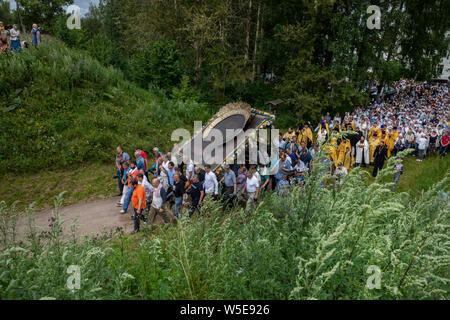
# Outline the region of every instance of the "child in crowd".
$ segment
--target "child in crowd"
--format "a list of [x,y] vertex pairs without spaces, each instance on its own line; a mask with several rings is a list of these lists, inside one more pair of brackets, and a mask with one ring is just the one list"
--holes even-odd
[[282,197],[286,195],[290,184],[287,178],[289,177],[285,174],[282,176],[282,180],[279,181],[278,186],[277,194]]
[[395,174],[394,175],[394,183],[393,190],[397,189],[396,188],[401,175],[403,174],[404,170],[404,166],[401,161],[402,161],[402,159],[401,157],[397,157],[396,160],[397,161],[394,165]]

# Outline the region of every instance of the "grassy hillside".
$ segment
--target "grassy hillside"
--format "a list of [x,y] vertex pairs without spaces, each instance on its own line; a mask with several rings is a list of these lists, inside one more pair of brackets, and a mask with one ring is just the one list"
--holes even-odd
[[83,163],[87,161],[112,161],[115,145],[122,144],[129,151],[136,145],[140,145],[148,151],[156,145],[167,148],[171,145],[169,133],[175,128],[192,126],[194,120],[207,120],[212,111],[207,106],[194,102],[173,101],[157,90],[143,90],[124,80],[124,75],[116,69],[103,67],[100,63],[81,51],[70,49],[58,42],[51,41],[42,45],[38,50],[30,49],[20,54],[0,55],[0,111],[2,115],[0,119],[0,172],[28,172]]
[[[423,160],[423,162],[417,162],[414,156],[410,155],[403,160],[405,170],[400,179],[397,187],[396,192],[408,192],[413,198],[418,198],[422,192],[427,190],[433,186],[436,183],[442,180],[445,175],[450,172],[450,157],[443,158],[438,156],[428,157]],[[368,179],[368,183],[372,183],[376,180],[371,175],[373,171],[373,167],[371,166],[365,169],[370,173],[370,177]],[[386,183],[393,182],[393,174],[390,174],[383,177],[382,181]]]

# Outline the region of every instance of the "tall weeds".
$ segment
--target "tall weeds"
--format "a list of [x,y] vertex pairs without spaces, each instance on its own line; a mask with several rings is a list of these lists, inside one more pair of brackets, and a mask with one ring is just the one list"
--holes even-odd
[[[305,187],[294,188],[284,199],[268,193],[254,211],[246,216],[241,207],[224,212],[220,205],[211,201],[205,203],[198,217],[182,218],[177,226],[164,226],[145,230],[138,236],[125,236],[120,230],[115,234],[106,234],[93,238],[75,239],[59,232],[61,218],[57,213],[61,198],[57,201],[52,223],[43,233],[31,228],[25,241],[9,237],[0,256],[0,296],[4,299],[32,298],[93,299],[121,298],[146,299],[448,299],[449,267],[449,201],[441,197],[441,191],[449,192],[449,175],[421,195],[419,199],[411,199],[408,193],[391,193],[392,183],[383,183],[381,175],[371,186],[366,186],[365,173],[362,169],[354,169],[340,188],[321,188],[323,169],[319,160],[313,172],[307,179]],[[66,286],[68,265],[79,265],[81,269],[81,290],[69,290]],[[371,289],[367,285],[369,265],[381,269],[381,289]],[[0,217],[9,216],[12,209],[2,204]],[[388,174],[391,169],[385,169],[382,175]]]

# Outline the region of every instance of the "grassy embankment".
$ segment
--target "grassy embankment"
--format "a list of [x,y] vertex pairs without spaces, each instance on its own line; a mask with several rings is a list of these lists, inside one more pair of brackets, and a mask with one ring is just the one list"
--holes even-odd
[[126,81],[124,75],[116,69],[104,67],[85,53],[68,48],[59,42],[49,41],[36,50],[32,48],[21,53],[0,56],[0,158],[0,199],[10,203],[16,199],[25,202],[36,201],[40,207],[53,202],[54,196],[62,190],[70,191],[66,199],[68,203],[99,196],[108,196],[115,192],[114,167],[115,147],[120,143],[131,156],[136,144],[149,151],[156,145],[165,150],[171,149],[170,132],[177,128],[191,128],[194,120],[206,121],[213,112],[209,106],[192,101],[176,101],[169,99],[157,89],[144,90]]

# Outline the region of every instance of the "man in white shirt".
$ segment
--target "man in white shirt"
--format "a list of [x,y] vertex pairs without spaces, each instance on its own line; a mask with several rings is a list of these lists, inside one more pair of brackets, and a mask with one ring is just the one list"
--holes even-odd
[[418,147],[419,159],[416,160],[420,162],[423,161],[423,158],[426,153],[427,148],[429,143],[429,140],[427,139],[425,134],[421,134],[417,141]]
[[10,33],[11,49],[14,51],[19,51],[21,50],[20,37],[20,32],[17,25],[15,24],[14,24],[12,29],[9,31]]
[[244,187],[243,193],[248,195],[248,199],[246,205],[245,211],[247,214],[249,210],[255,201],[257,201],[258,197],[259,190],[260,184],[257,178],[253,175],[251,171],[247,171],[247,178],[246,183]]
[[214,195],[218,195],[218,183],[216,175],[211,171],[211,169],[210,165],[205,165],[205,179],[204,183],[205,195],[214,194]]
[[254,165],[253,164],[250,168],[250,170],[254,177],[256,177],[259,183],[261,183],[261,176],[257,170],[256,166]]
[[187,164],[186,173],[186,177],[188,181],[192,181],[192,179],[194,175],[194,168],[195,166],[193,161],[191,160],[190,159],[188,166]]
[[[143,170],[140,170],[139,174],[137,175],[138,183],[144,187],[146,195],[146,200],[147,204],[149,204],[151,200],[153,188],[151,184],[149,182],[144,174]],[[147,209],[149,209],[149,205],[147,205]]]
[[346,168],[347,167],[344,167],[342,162],[340,162],[339,161],[338,166],[335,170],[335,173],[334,173],[339,180],[339,185],[342,185],[344,181],[344,177],[349,174]]
[[295,171],[300,172],[304,172],[306,171],[304,162],[299,159],[296,164],[294,168]]
[[169,186],[168,176],[169,164],[170,160],[166,154],[162,163],[162,166],[159,178],[163,188],[167,191],[167,190]]

